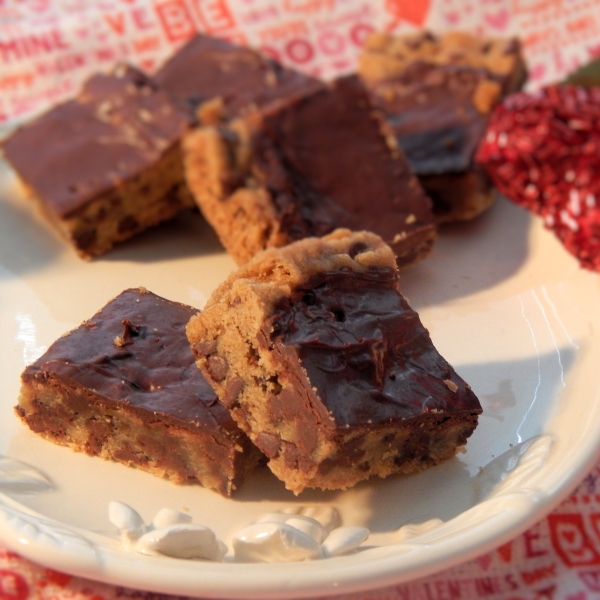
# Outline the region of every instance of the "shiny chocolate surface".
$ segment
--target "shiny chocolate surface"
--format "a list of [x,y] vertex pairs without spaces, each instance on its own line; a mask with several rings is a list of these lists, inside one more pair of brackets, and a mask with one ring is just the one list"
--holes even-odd
[[337,80],[329,87],[266,110],[252,138],[254,165],[253,174],[257,181],[270,192],[280,221],[280,228],[293,240],[315,235],[321,236],[338,227],[376,232],[389,244],[403,243],[397,236],[432,226],[433,220],[430,201],[411,172],[402,151],[389,147],[384,123],[372,107],[365,89],[356,77],[346,77]]
[[[87,391],[96,401],[111,406],[121,406],[135,412],[143,419],[159,419],[194,430],[198,427],[217,433],[224,430],[235,435],[242,435],[226,410],[218,401],[216,395],[197,367],[185,333],[187,322],[197,311],[191,307],[166,300],[149,292],[131,289],[123,292],[82,325],[56,341],[43,356],[25,370],[23,380],[54,378],[67,388]],[[83,394],[73,394],[73,401],[81,402]]]
[[386,116],[397,137],[399,143],[406,154],[411,167],[417,175],[433,175],[451,172],[462,172],[471,168],[476,148],[485,131],[488,115],[480,113],[473,103],[473,96],[479,82],[490,76],[485,71],[466,66],[452,65],[435,65],[418,61],[409,65],[403,74],[392,81],[375,84],[373,88],[373,100]]
[[318,88],[323,85],[315,79],[284,67],[275,61],[251,49],[235,45],[225,40],[199,34],[188,42],[156,72],[155,77],[158,83],[178,102],[192,110],[202,103],[217,97],[222,99],[226,112],[226,118],[232,118],[252,109],[263,107],[276,100],[314,88]]
[[480,404],[471,389],[437,351],[419,318],[399,292],[397,273],[387,268],[374,268],[364,272],[340,272],[324,274],[301,289],[295,290],[290,298],[279,306],[269,325],[272,329],[271,340],[280,356],[296,355],[308,378],[309,383],[338,425],[352,426],[393,422],[426,415],[463,413],[475,415],[481,413]]
[[5,156],[24,181],[51,212],[63,218],[85,206],[89,201],[153,167],[166,150],[178,142],[189,123],[188,118],[152,80],[134,68],[121,64],[111,74],[97,74],[87,80],[77,98],[58,105],[31,122],[17,129],[3,144]]

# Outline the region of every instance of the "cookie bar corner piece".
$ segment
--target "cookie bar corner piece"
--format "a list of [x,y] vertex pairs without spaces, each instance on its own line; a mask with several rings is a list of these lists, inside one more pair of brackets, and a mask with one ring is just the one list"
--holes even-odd
[[433,201],[436,218],[439,223],[472,219],[488,209],[496,198],[485,171],[473,160],[477,145],[484,134],[486,123],[493,106],[507,94],[521,87],[526,79],[526,71],[518,38],[482,38],[460,31],[452,31],[439,36],[426,31],[399,35],[384,33],[373,33],[368,37],[359,61],[358,71],[370,92],[374,103],[386,116],[423,187]]
[[196,366],[185,333],[186,323],[198,311],[191,307],[161,298],[142,288],[125,290],[91,318],[52,344],[44,355],[24,370],[21,377],[21,390],[16,413],[33,432],[55,443],[89,455],[115,461],[141,469],[179,484],[200,484],[228,497],[241,484],[245,476],[263,458],[234,422]]
[[200,210],[212,227],[226,250],[240,266],[245,264],[258,252],[266,248],[283,246],[290,241],[278,225],[278,214],[268,191],[252,182],[251,167],[250,131],[248,121],[256,120],[251,118],[238,120],[226,126],[205,126],[192,129],[184,136],[182,143],[186,180]]
[[323,236],[338,228],[374,231],[393,248],[400,266],[408,266],[421,260],[429,254],[437,233],[430,201],[413,174],[388,125],[371,105],[365,88],[357,77],[349,76],[285,99],[221,126],[202,127],[188,133],[183,142],[186,179],[199,207],[229,253],[241,265],[266,248],[280,247],[303,238]]
[[390,248],[375,234],[338,230],[323,238],[308,238],[279,249],[264,250],[214,292],[203,312],[191,319],[186,330],[199,367],[242,430],[267,457],[270,469],[296,494],[307,488],[344,489],[371,477],[413,473],[452,457],[474,431],[481,408],[475,394],[434,348],[427,332],[399,292],[396,260]]
[[76,97],[56,105],[47,112],[15,130],[2,144],[3,153],[46,218],[66,242],[70,244],[81,258],[89,259],[102,255],[115,245],[154,225],[173,217],[183,209],[196,206],[184,180],[180,143],[180,138],[189,126],[189,120],[154,80],[128,64],[119,64],[110,72],[96,74],[87,79]]

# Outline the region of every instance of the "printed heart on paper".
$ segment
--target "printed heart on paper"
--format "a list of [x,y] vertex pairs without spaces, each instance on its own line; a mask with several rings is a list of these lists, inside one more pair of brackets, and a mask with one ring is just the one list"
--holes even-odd
[[511,561],[512,555],[512,542],[507,543],[501,546],[497,549],[500,556],[503,561],[507,563]]
[[417,26],[422,26],[429,12],[431,0],[386,0],[385,7],[388,12],[397,20],[403,20]]
[[562,537],[568,542],[572,544],[575,539],[575,532],[571,530],[567,529],[563,529],[561,532]]
[[487,571],[489,568],[491,564],[492,560],[491,556],[488,554],[484,554],[486,555],[481,556],[474,560],[480,565],[480,567],[484,570],[482,571]]
[[507,27],[509,19],[509,12],[507,9],[503,9],[495,13],[489,13],[484,16],[484,20],[489,26],[499,30],[503,30]]
[[452,25],[456,25],[460,20],[460,13],[458,12],[452,12],[450,13],[446,13],[445,12],[444,17],[448,23]]

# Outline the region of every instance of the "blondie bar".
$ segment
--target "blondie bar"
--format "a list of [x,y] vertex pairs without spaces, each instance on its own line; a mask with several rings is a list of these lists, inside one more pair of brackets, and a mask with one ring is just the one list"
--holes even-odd
[[115,244],[149,227],[172,217],[183,208],[195,206],[184,180],[180,146],[181,136],[189,125],[189,119],[151,79],[132,67],[120,64],[110,73],[96,75],[87,80],[77,98],[58,105],[32,122],[17,129],[3,144],[4,154],[52,224],[83,258],[88,259],[103,254]]
[[166,300],[141,288],[125,290],[90,319],[51,345],[47,352],[23,371],[21,392],[16,412],[32,431],[54,442],[91,455],[120,462],[181,484],[198,483],[228,496],[240,485],[244,477],[261,459],[261,455],[236,425],[196,366],[185,333],[186,323],[198,311],[188,306]]
[[435,349],[425,328],[400,293],[395,255],[379,237],[371,233],[338,230],[327,236],[301,240],[285,247],[263,251],[235,273],[213,293],[203,312],[191,318],[186,330],[198,365],[238,424],[268,458],[270,470],[296,494],[307,488],[344,489],[370,477],[413,473],[452,457],[474,431],[482,407],[471,389]]

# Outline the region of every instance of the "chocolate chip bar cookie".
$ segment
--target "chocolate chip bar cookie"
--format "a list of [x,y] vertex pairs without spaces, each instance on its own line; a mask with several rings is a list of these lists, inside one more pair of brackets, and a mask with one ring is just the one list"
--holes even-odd
[[86,322],[55,342],[42,357],[26,368],[22,375],[22,387],[16,413],[36,433],[51,441],[91,455],[120,462],[141,469],[179,484],[199,483],[229,497],[248,473],[263,457],[236,425],[196,366],[185,333],[186,324],[198,311],[188,306],[168,301],[142,288],[126,290]]
[[438,222],[472,219],[488,208],[494,200],[494,192],[485,171],[474,162],[474,154],[484,133],[489,115],[494,105],[508,93],[520,88],[526,79],[526,71],[520,52],[520,43],[515,39],[499,39],[477,38],[469,34],[456,31],[437,36],[425,31],[401,36],[382,33],[371,34],[359,62],[359,73],[369,90],[374,103],[385,115],[421,184],[432,199]]
[[268,458],[269,469],[293,492],[299,493],[306,488],[345,489],[364,479],[417,472],[452,457],[474,431],[482,408],[472,390],[435,349],[425,328],[399,291],[398,274],[394,252],[373,233],[338,230],[327,236],[301,240],[285,247],[263,251],[235,273],[214,292],[203,312],[191,318],[186,331],[199,367],[239,426]]
[[279,247],[303,238],[325,235],[340,227],[356,230],[370,230],[381,236],[394,250],[400,266],[413,264],[429,254],[436,232],[430,200],[423,191],[384,120],[372,107],[364,87],[356,77],[345,77],[311,92],[285,99],[220,126],[201,127],[187,134],[183,143],[186,178],[199,207],[227,250],[239,264],[243,264],[259,251],[271,247]]
[[4,154],[47,217],[64,239],[68,241],[82,258],[88,259],[103,254],[114,245],[153,225],[171,218],[184,207],[196,207],[184,181],[180,147],[181,136],[189,125],[189,116],[179,110],[165,92],[161,91],[151,79],[132,67],[120,65],[110,73],[92,76],[75,99],[60,104],[31,122],[17,129],[3,144]]

